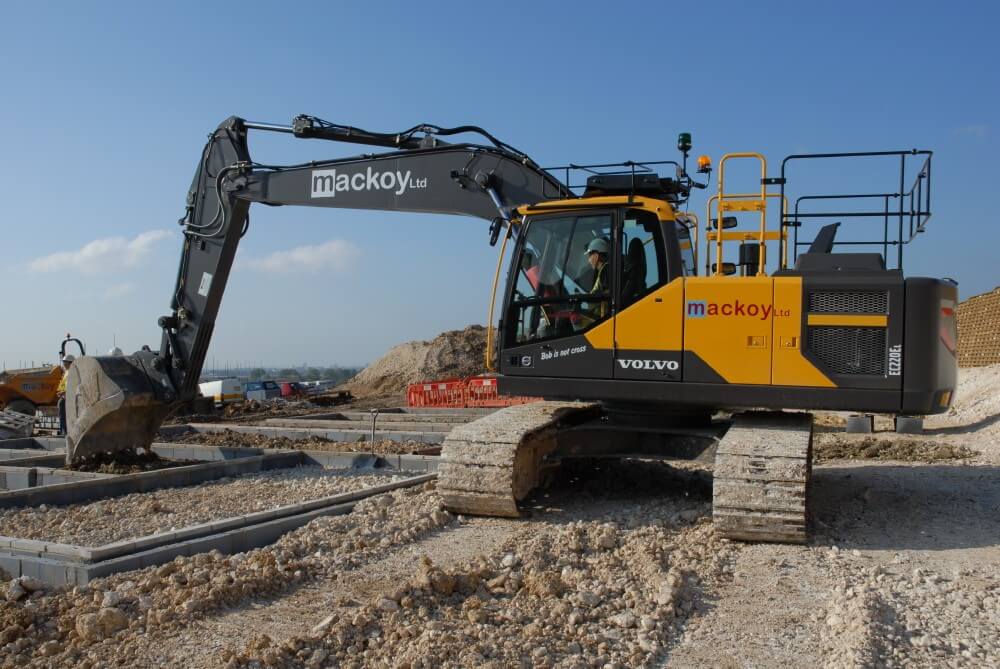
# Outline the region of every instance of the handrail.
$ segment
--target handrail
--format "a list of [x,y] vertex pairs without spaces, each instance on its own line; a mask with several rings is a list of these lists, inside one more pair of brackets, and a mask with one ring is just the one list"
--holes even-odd
[[[758,195],[755,193],[748,194],[744,193],[731,193],[726,195],[726,197],[733,200],[742,199],[757,199]],[[781,198],[781,211],[783,215],[788,208],[788,198],[778,193],[766,193],[767,197],[777,198]],[[707,212],[708,222],[712,221],[712,206],[718,199],[718,195],[713,195],[708,199],[707,206]],[[781,269],[787,268],[788,264],[788,251],[787,244],[783,244],[782,252]],[[706,253],[706,262],[705,269],[706,275],[710,274],[711,256]],[[710,227],[706,226],[706,245],[710,241],[708,238],[711,233]],[[780,238],[782,241],[787,238],[787,233],[782,229]],[[717,258],[717,263],[721,262],[721,259]],[[717,216],[721,219],[721,213]]]
[[[761,165],[761,190],[759,202],[760,208],[760,224],[759,245],[760,253],[757,271],[757,276],[765,276],[766,254],[766,213],[767,187],[766,183],[767,175],[766,159],[762,154],[755,152],[739,152],[725,154],[719,162],[718,170],[719,174],[718,181],[719,188],[718,195],[718,204],[719,230],[722,231],[722,219],[725,209],[724,205],[727,197],[724,188],[724,180],[725,164],[728,160],[746,158],[759,160]],[[722,247],[723,239],[721,233],[716,240],[716,276],[723,276]],[[730,199],[741,199],[730,196]]]

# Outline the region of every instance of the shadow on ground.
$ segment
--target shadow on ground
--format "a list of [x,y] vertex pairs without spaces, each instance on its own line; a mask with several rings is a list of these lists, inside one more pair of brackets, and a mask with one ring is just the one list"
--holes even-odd
[[812,501],[815,541],[819,544],[835,544],[843,548],[900,550],[939,550],[999,546],[1000,542],[1000,466],[936,465],[918,466],[867,464],[862,466],[831,466],[814,469]]

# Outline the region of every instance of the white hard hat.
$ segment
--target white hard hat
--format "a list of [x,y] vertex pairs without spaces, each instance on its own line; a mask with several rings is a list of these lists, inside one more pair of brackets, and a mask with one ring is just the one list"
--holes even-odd
[[67,354],[63,356],[62,361],[64,363],[70,363],[74,361],[75,361],[75,357],[71,354]]
[[608,241],[602,238],[596,238],[591,240],[586,249],[584,254],[588,255],[593,252],[608,254],[610,253],[610,245]]

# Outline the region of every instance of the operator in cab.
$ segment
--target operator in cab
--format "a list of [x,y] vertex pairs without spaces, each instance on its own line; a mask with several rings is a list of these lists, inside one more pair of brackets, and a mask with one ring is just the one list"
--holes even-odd
[[[588,292],[592,294],[604,293],[609,290],[607,274],[607,267],[610,250],[610,243],[604,238],[595,238],[588,243],[585,252],[587,261],[593,272],[593,281]],[[607,316],[609,307],[609,301],[605,299],[589,304],[585,303],[581,304],[582,325],[585,327]]]

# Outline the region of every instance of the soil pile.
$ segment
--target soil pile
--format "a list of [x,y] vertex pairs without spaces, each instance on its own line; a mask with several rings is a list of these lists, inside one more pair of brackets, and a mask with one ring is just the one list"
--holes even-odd
[[969,298],[958,306],[959,356],[960,367],[976,367],[1000,363],[1000,299],[1000,286],[992,291]]
[[484,372],[484,354],[486,342],[486,327],[479,325],[470,325],[464,329],[444,332],[430,341],[417,341],[401,344],[390,349],[385,355],[368,366],[346,384],[357,396],[378,394],[403,393],[409,384],[425,381],[472,376]]
[[867,436],[857,439],[819,440],[816,449],[816,458],[820,460],[843,459],[865,459],[899,461],[930,462],[973,458],[977,452],[963,446],[923,439],[907,439],[900,436],[892,439]]
[[965,426],[975,426],[979,428],[992,428],[994,432],[1000,428],[993,420],[1000,415],[1000,364],[979,367],[960,369],[958,386],[952,406],[948,412],[949,422]]

